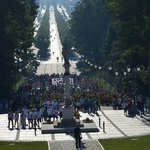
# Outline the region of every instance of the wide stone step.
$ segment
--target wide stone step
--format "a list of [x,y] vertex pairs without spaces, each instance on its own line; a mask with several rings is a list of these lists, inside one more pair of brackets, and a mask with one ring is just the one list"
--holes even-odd
[[75,127],[78,123],[80,127],[82,126],[83,128],[84,124],[83,126],[83,121],[82,121],[75,119],[66,119],[64,120],[60,120],[54,121],[54,128],[58,128],[67,127]]
[[[73,133],[74,131],[74,129],[76,125],[76,122],[74,126],[69,126],[67,121],[65,125],[65,122],[62,126],[60,119],[57,123],[56,121],[52,124],[42,124],[41,127],[41,133],[44,134],[60,133]],[[81,132],[99,132],[99,130],[96,125],[93,121],[89,122],[83,121],[80,120],[80,123]],[[69,124],[72,125],[72,123]],[[78,121],[79,123],[79,120],[77,120]]]

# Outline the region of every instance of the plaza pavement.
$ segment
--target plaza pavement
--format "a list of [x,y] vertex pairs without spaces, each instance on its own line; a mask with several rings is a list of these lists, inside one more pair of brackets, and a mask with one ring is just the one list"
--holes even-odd
[[[97,140],[100,139],[119,138],[126,137],[130,137],[143,135],[150,134],[150,123],[148,123],[145,119],[140,117],[137,115],[133,117],[126,117],[124,114],[123,110],[113,110],[103,106],[102,111],[98,111],[98,115],[94,114],[90,115],[86,113],[80,112],[81,118],[81,120],[88,118],[93,120],[100,131],[98,132],[92,132],[82,133],[82,145],[83,149],[90,150],[94,149],[95,150],[102,150],[99,145]],[[11,130],[7,128],[8,123],[7,118],[7,114],[1,114],[0,117],[0,140],[3,141],[47,141],[49,145],[49,149],[52,150],[57,150],[61,149],[67,150],[71,147],[72,150],[75,149],[75,145],[74,140],[73,133],[46,134],[41,134],[41,130],[37,128],[37,136],[35,136],[34,131],[33,129],[28,129],[28,125],[25,129],[21,129],[19,124],[19,128]],[[105,131],[104,133],[103,126],[103,121],[105,124]],[[99,124],[100,122],[100,126],[99,128]],[[100,121],[99,119],[100,116]]]

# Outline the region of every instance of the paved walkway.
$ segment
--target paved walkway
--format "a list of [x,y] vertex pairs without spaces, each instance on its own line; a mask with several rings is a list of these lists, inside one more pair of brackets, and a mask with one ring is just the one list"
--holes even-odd
[[[98,144],[97,140],[100,139],[117,138],[135,136],[150,134],[150,123],[149,123],[142,118],[138,116],[132,117],[126,117],[124,114],[123,110],[114,110],[106,109],[106,108],[101,111],[97,111],[99,115],[95,115],[95,114],[90,115],[86,113],[80,112],[81,116],[81,120],[82,120],[88,117],[89,119],[93,119],[97,126],[100,130],[99,132],[95,132],[83,133],[82,134],[83,139],[82,140],[83,144],[82,145],[83,149],[90,150],[92,149],[97,150],[101,150],[101,149]],[[57,148],[61,147],[61,150],[62,150],[64,146],[64,150],[68,150],[70,146],[72,150],[76,147],[75,146],[73,134],[69,133],[65,134],[66,133],[52,134],[41,134],[41,130],[37,128],[37,136],[35,136],[34,131],[33,129],[28,129],[28,126],[25,130],[20,128],[11,130],[7,128],[7,114],[1,114],[0,117],[0,140],[23,141],[49,141],[49,146],[51,150],[60,150]],[[103,130],[103,123],[105,123],[105,133]],[[99,127],[99,118],[100,116],[100,126],[102,127]]]
[[[69,141],[68,140],[66,141],[49,141],[50,149],[51,150],[77,150],[75,146],[75,142],[73,140]],[[103,150],[101,147],[101,146],[97,140],[82,140],[81,148],[79,149],[90,150]]]

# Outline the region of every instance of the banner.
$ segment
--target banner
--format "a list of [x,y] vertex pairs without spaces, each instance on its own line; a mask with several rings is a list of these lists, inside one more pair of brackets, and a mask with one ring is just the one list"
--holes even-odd
[[[64,78],[52,78],[52,84],[57,86],[59,84],[64,84],[65,82]],[[72,84],[70,85],[74,84],[74,82],[73,78],[69,78],[69,84]]]

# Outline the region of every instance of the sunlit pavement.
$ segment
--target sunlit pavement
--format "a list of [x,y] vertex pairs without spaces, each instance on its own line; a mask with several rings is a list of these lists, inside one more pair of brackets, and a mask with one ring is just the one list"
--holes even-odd
[[[81,118],[81,120],[88,118],[93,120],[100,131],[96,132],[82,133],[83,140],[94,139],[100,139],[113,138],[126,137],[143,135],[150,134],[150,124],[143,119],[138,116],[132,117],[126,117],[124,114],[123,110],[104,110],[102,111],[103,112],[99,111],[98,112],[99,115],[93,114],[90,115],[87,113],[80,112]],[[1,114],[0,117],[0,140],[6,140],[27,141],[49,141],[70,140],[74,140],[73,134],[69,133],[65,134],[66,133],[54,134],[41,134],[41,130],[37,128],[37,136],[35,136],[34,129],[28,129],[28,126],[25,127],[27,128],[22,130],[20,126],[19,129],[8,129],[7,127],[8,123],[7,118],[7,114]],[[105,123],[105,127],[104,127],[103,126]],[[100,123],[100,128],[99,126]],[[104,128],[105,128],[105,132],[104,129]]]

